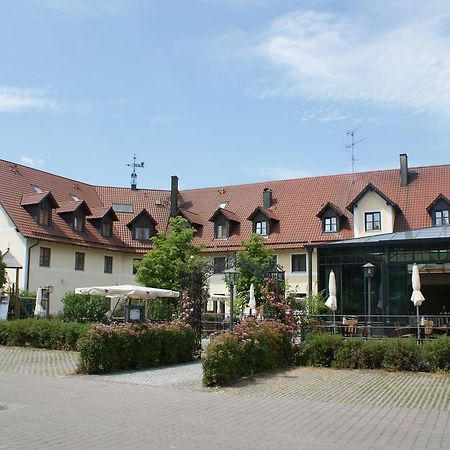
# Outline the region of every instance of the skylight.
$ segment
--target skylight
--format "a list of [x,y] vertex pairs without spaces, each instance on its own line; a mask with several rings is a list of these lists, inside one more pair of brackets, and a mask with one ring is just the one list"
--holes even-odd
[[227,202],[222,202],[224,203],[220,203],[219,208],[225,209],[227,205]]
[[39,186],[33,185],[32,186],[33,188],[36,193],[43,193],[43,191]]
[[112,207],[115,212],[126,213],[132,213],[133,211],[133,205],[129,203],[112,203]]
[[80,198],[74,195],[71,195],[72,199],[75,201],[80,201]]

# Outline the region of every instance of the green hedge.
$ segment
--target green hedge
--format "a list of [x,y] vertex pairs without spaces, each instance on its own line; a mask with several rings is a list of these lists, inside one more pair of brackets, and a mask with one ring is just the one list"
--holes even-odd
[[0,345],[17,346],[22,346],[61,350],[76,350],[79,338],[87,333],[91,325],[89,324],[69,323],[63,322],[58,319],[25,319],[13,321],[0,321]]
[[286,326],[278,322],[270,321],[257,321],[249,319],[235,327],[234,332],[229,331],[215,336],[209,345],[202,360],[203,366],[203,381],[205,385],[226,385],[242,377],[291,364],[293,360],[292,335]]
[[192,328],[182,323],[176,322],[165,324],[146,323],[130,324],[94,325],[86,335],[79,341],[80,359],[79,372],[84,373],[106,373],[123,370],[139,369],[192,361],[196,353],[197,345],[195,334]]
[[298,348],[297,361],[300,365],[355,369],[383,369],[391,371],[439,371],[450,372],[450,337],[442,336],[436,339],[427,341],[419,345],[414,339],[385,339],[381,340],[345,339],[340,336],[327,334],[309,336]]
[[81,295],[73,293],[68,293],[62,298],[63,310],[62,312],[64,320],[79,322],[105,322],[106,318],[105,314],[107,313],[110,307],[110,299],[101,296],[87,295]]

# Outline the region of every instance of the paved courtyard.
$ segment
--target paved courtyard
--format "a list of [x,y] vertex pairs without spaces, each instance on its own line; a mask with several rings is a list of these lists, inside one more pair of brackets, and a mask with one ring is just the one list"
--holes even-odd
[[446,449],[450,448],[450,377],[446,375],[397,373],[299,368],[246,380],[232,387],[208,390],[201,385],[201,367],[199,363],[135,372],[97,376],[63,375],[74,371],[78,355],[74,353],[0,347],[0,449],[210,449],[383,449]]

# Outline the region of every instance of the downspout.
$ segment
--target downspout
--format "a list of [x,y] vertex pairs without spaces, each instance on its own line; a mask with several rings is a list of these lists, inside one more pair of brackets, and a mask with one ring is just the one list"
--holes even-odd
[[313,292],[313,279],[312,275],[313,269],[313,265],[312,256],[314,248],[312,247],[306,246],[307,256],[307,261],[308,281],[308,296],[311,297]]
[[40,241],[38,239],[37,242],[33,245],[29,247],[28,248],[27,258],[26,265],[26,283],[25,290],[29,291],[30,273],[30,266],[31,254],[31,250],[38,245]]

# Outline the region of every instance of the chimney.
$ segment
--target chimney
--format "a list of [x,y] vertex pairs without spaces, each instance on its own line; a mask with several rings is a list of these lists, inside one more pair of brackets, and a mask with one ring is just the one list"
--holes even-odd
[[405,154],[400,154],[400,185],[403,187],[408,185],[408,159],[407,154],[403,153]]
[[268,188],[265,188],[263,191],[263,207],[268,209],[269,208],[272,206],[272,190]]
[[176,217],[178,214],[178,177],[174,175],[171,178],[171,198],[170,217]]

